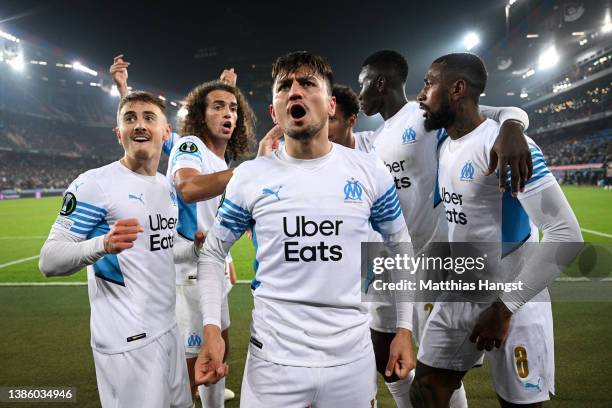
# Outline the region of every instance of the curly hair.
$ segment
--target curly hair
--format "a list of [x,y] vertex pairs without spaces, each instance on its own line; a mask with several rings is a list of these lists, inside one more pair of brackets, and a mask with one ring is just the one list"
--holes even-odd
[[180,136],[194,135],[205,141],[210,132],[205,122],[205,114],[207,107],[206,99],[208,94],[216,90],[225,91],[235,96],[238,104],[238,116],[236,126],[227,144],[226,153],[230,160],[234,160],[240,157],[246,157],[250,154],[251,147],[255,142],[254,130],[256,118],[250,106],[241,91],[235,86],[217,80],[200,84],[190,91],[186,98],[184,107],[187,111],[187,115],[180,121],[179,128],[179,132]]

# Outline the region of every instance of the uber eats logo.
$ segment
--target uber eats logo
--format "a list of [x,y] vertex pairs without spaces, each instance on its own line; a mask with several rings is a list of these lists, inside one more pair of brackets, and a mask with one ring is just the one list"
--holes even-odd
[[76,208],[77,202],[76,198],[73,193],[67,192],[64,196],[62,206],[60,211],[60,215],[65,216],[67,216],[73,213]]
[[179,150],[182,152],[190,153],[194,153],[198,151],[198,148],[195,143],[188,141],[186,142],[185,142],[179,146]]
[[[284,241],[284,251],[285,261],[290,262],[295,262],[334,261],[338,261],[342,259],[342,247],[339,245],[329,245],[325,242],[321,240],[318,244],[308,245],[302,245],[298,240]],[[320,222],[308,220],[303,216],[297,216],[291,220],[287,217],[283,217],[283,231],[286,237],[291,238],[308,238],[320,235],[324,237],[339,236],[340,232],[340,227],[343,222],[342,220],[323,220]],[[308,240],[310,244],[313,240]]]

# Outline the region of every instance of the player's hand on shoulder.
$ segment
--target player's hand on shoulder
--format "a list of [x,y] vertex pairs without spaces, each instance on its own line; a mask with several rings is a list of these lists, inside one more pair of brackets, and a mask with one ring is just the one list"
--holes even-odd
[[123,53],[114,58],[114,63],[109,67],[109,72],[112,78],[120,93],[122,89],[127,90],[128,71],[127,69],[129,66],[131,64],[123,59]]
[[401,379],[406,378],[411,370],[415,368],[416,362],[411,331],[403,328],[398,328],[397,332],[390,346],[389,359],[385,371],[385,375],[388,377],[394,373]]
[[106,253],[113,254],[119,253],[134,246],[133,242],[137,239],[137,234],[144,231],[137,219],[133,218],[123,219],[118,220],[104,237],[104,248]]
[[237,75],[234,70],[234,68],[229,68],[231,69],[225,69],[222,73],[220,77],[220,80],[233,86],[236,86],[237,82]]
[[225,344],[219,327],[212,325],[206,325],[204,331],[205,342],[197,358],[195,365],[195,381],[197,385],[208,385],[216,383],[229,373],[229,366],[223,362],[223,358],[225,351]]
[[283,132],[279,125],[276,125],[260,140],[259,145],[257,156],[264,156],[271,153],[279,148],[280,140],[283,136]]
[[505,191],[507,171],[508,164],[511,169],[511,187],[514,197],[520,192],[524,191],[525,185],[531,176],[533,170],[530,150],[526,139],[523,133],[523,125],[519,122],[512,120],[506,120],[501,125],[499,134],[490,152],[489,167],[485,175],[491,175],[497,168],[499,171],[499,188],[501,192]]
[[489,351],[494,347],[499,348],[506,339],[509,331],[512,314],[502,302],[495,302],[480,314],[470,337],[470,341],[476,344],[477,348],[481,350],[485,349]]

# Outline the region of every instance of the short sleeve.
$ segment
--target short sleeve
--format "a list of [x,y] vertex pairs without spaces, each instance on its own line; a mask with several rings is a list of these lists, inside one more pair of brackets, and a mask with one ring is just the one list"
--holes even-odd
[[202,141],[198,138],[194,136],[187,136],[182,138],[177,142],[170,155],[169,160],[171,170],[170,174],[174,175],[174,173],[180,169],[187,168],[195,169],[201,171],[204,160],[203,157],[203,149],[204,147]]
[[226,190],[221,200],[217,213],[215,223],[213,227],[216,235],[220,240],[228,242],[236,242],[247,229],[251,228],[254,224],[250,209],[248,207],[245,193],[247,189],[242,184],[241,172],[235,171],[227,186]]
[[[533,169],[532,176],[525,184],[525,191],[519,194],[518,198],[523,198],[539,192],[546,188],[557,181],[548,168],[543,153],[540,148],[536,145],[534,141],[528,138],[528,144],[531,154],[532,163]],[[506,184],[506,188],[509,192],[511,185],[511,170],[509,170],[507,175]]]
[[371,208],[370,222],[374,230],[384,236],[389,236],[399,231],[405,226],[405,222],[395,185],[390,174],[381,162],[377,160],[375,172],[375,184],[374,189],[376,198]]
[[106,222],[106,218],[108,211],[105,196],[98,184],[91,178],[83,175],[73,181],[64,194],[60,212],[52,228],[66,232],[80,239],[87,239],[99,235],[99,231],[108,231],[108,225]]

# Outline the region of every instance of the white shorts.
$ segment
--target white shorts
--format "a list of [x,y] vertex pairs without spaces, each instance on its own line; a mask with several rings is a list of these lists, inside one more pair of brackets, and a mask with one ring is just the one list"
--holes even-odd
[[[187,285],[176,285],[176,316],[180,334],[187,358],[197,357],[202,345],[203,321],[200,305],[198,288],[197,284],[191,284]],[[224,330],[228,329],[230,325],[230,319],[227,295],[223,300],[221,314],[221,329]]]
[[306,367],[278,365],[248,354],[242,382],[240,406],[244,408],[266,408],[273,407],[296,408],[304,408],[310,405],[314,408],[339,407],[371,408],[376,406],[376,370],[373,352],[371,348],[361,359],[344,365],[328,367]]
[[102,407],[157,407],[161,408],[174,407],[191,407],[192,401],[187,368],[177,328],[176,326],[152,342],[140,348],[126,352],[114,354],[104,354],[93,350],[98,389]]
[[[474,366],[485,352],[490,363],[493,381],[498,395],[506,401],[516,404],[528,404],[549,400],[549,393],[554,394],[554,348],[552,311],[547,290],[536,296],[535,300],[528,303],[512,316],[508,338],[499,349],[495,348],[491,351],[479,351],[469,339],[474,325],[480,313],[491,304],[442,301],[436,303],[424,330],[422,342],[417,358],[420,362],[433,367],[458,371],[467,371]],[[449,300],[453,295],[449,295],[439,300]]]

